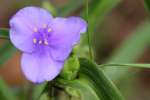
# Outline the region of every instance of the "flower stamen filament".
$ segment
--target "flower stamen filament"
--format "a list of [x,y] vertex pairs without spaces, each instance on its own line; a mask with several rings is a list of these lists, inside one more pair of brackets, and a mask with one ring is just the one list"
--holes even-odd
[[48,41],[46,40],[44,40],[44,44],[47,45],[48,45]]
[[53,30],[50,28],[48,28],[48,32],[51,32]]
[[42,44],[42,40],[38,40],[40,41],[37,43]]

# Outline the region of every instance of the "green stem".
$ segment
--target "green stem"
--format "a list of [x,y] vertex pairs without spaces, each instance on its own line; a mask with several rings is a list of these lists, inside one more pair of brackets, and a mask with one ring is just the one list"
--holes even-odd
[[[93,60],[92,49],[90,36],[89,29],[88,27],[87,29],[87,36],[89,48],[89,55],[91,60]],[[88,0],[86,0],[86,17],[88,26],[89,28],[89,23],[88,14]]]

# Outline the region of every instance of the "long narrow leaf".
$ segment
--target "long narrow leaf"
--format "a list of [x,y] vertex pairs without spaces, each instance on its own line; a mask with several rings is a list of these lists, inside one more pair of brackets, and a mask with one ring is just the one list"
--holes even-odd
[[4,28],[0,28],[0,38],[9,39],[9,36],[8,29]]
[[7,42],[3,44],[4,45],[0,47],[0,64],[4,64],[17,50],[8,40]]
[[40,97],[44,91],[46,86],[46,83],[43,84],[35,85],[33,89],[32,98],[32,100],[39,100],[40,98]]
[[84,74],[88,79],[89,80],[90,80],[93,85],[94,88],[97,94],[101,100],[123,100],[123,98],[118,90],[115,86],[105,75],[101,69],[99,69],[97,65],[93,63],[86,59],[80,59],[80,64],[81,68],[80,73]]
[[[10,41],[8,41],[4,43],[0,48],[0,64],[3,64],[4,63],[17,51],[15,47],[14,49],[14,47],[10,42]],[[1,38],[4,39],[8,39],[9,40],[9,30],[4,28],[0,28],[0,40]]]
[[60,16],[65,16],[79,8],[84,4],[85,0],[70,0],[69,3],[62,8],[60,10],[58,14]]
[[[150,24],[149,20],[146,20],[141,26],[128,37],[127,38],[121,45],[113,54],[109,59],[107,63],[117,63],[121,64],[128,63],[134,63],[144,51],[146,48],[147,47],[149,46],[150,42]],[[117,71],[118,67],[108,68],[106,66],[105,70],[106,74],[113,79],[116,79],[125,74],[128,70],[118,70]]]
[[16,96],[14,94],[11,90],[1,78],[0,81],[0,95],[2,96],[3,100],[17,100]]
[[150,12],[150,0],[143,0],[145,1],[145,5],[146,9]]
[[93,33],[97,26],[98,25],[104,20],[104,18],[112,9],[113,8],[121,1],[119,0],[94,0],[93,2],[89,7],[89,17],[88,15],[89,23],[89,32],[92,33]]
[[150,64],[103,64],[98,66],[103,67],[108,67],[108,68],[112,67],[125,68],[125,67],[128,68],[150,68]]

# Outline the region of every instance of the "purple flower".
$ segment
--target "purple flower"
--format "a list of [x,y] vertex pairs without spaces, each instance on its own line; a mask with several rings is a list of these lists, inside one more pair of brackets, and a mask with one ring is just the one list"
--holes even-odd
[[51,14],[47,11],[44,9],[36,7],[25,7],[19,11],[11,18],[10,23],[10,37],[11,41],[15,46],[17,48],[23,52],[21,63],[22,70],[25,75],[27,79],[35,83],[41,83],[41,82],[53,80],[60,72],[63,67],[65,61],[69,55],[74,45],[78,43],[80,39],[80,33],[82,33],[86,32],[87,25],[85,21],[82,19],[78,17],[73,17],[65,18],[59,17],[53,18]]

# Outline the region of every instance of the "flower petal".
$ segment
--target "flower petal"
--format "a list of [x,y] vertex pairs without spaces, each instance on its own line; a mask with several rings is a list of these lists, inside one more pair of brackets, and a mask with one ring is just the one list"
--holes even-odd
[[[42,25],[44,25],[49,24],[52,19],[52,18],[51,14],[47,11],[41,8],[35,7],[26,7],[20,10],[11,18],[10,23],[10,38],[12,42],[16,47],[22,51],[27,52],[32,52],[33,50],[33,46],[31,45],[33,45],[31,37],[32,37],[35,29],[38,29],[42,27]],[[28,40],[29,38],[29,42]]]
[[79,42],[80,38],[80,33],[86,32],[87,27],[87,23],[82,19],[78,17],[70,17],[66,19],[67,18],[62,18],[58,17],[54,19],[51,26],[53,31],[53,33],[51,35],[50,42],[51,50],[50,50],[52,55],[55,60],[59,60],[62,61],[66,59],[69,55],[71,51],[73,46]]
[[30,54],[24,53],[22,57],[21,66],[22,64],[22,70],[24,73],[27,79],[35,83],[41,83],[45,81],[49,81],[54,79],[60,72],[63,66],[64,62],[59,62],[52,59],[51,58],[49,55],[49,54],[40,55],[33,53],[35,54]]

